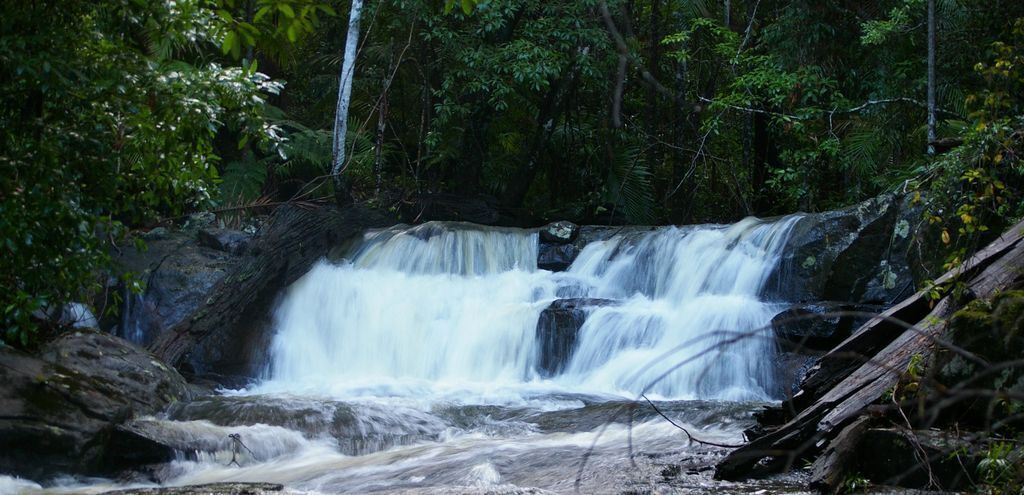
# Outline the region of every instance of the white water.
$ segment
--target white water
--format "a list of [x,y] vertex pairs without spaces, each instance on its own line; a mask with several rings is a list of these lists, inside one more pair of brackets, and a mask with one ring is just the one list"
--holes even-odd
[[[181,453],[180,459],[159,467],[152,476],[162,484],[175,485],[236,481],[284,483],[294,493],[535,493],[533,486],[564,493],[660,492],[660,487],[687,494],[750,492],[799,493],[791,487],[744,485],[740,491],[710,480],[708,472],[721,451],[687,443],[682,434],[643,401],[621,400],[644,393],[653,398],[708,399],[659,402],[662,411],[702,439],[723,443],[738,443],[751,405],[724,401],[766,400],[774,396],[774,343],[764,328],[779,307],[759,297],[796,217],[772,223],[749,219],[735,225],[664,229],[620,236],[588,245],[567,273],[537,270],[537,234],[454,224],[434,224],[370,233],[342,264],[322,262],[289,289],[276,313],[277,330],[266,377],[258,387],[175,405],[164,417],[145,420],[149,430]],[[620,303],[591,309],[577,339],[575,352],[560,374],[543,380],[536,370],[540,349],[536,336],[537,317],[555,298],[606,298]],[[70,478],[51,480],[45,490],[32,482],[0,476],[0,493],[99,493],[126,485],[108,480]],[[688,463],[695,471],[668,483],[661,469],[675,463]],[[241,452],[229,438],[234,433],[246,443]],[[135,486],[153,485],[143,478]]]
[[[503,230],[435,223],[368,234],[346,263],[321,263],[290,289],[276,314],[278,329],[271,348],[272,362],[260,391],[322,393],[335,396],[439,394],[445,391],[464,396],[470,391],[492,396],[516,389],[547,389],[633,396],[641,393],[673,399],[767,400],[774,394],[773,365],[775,346],[765,328],[779,308],[758,298],[797,216],[770,223],[750,218],[734,225],[665,229],[588,244],[566,274],[537,270],[537,234],[526,231]],[[581,330],[573,357],[561,375],[542,381],[535,370],[540,350],[535,331],[540,312],[558,297],[585,297],[621,300],[621,305],[594,309]]]

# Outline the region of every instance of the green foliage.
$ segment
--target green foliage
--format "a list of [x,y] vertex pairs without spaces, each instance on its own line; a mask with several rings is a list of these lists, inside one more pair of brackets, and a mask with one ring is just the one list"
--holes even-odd
[[857,493],[865,491],[871,484],[869,480],[860,475],[854,474],[855,475],[850,475],[845,478],[841,486],[841,493]]
[[98,288],[99,270],[107,265],[106,245],[119,240],[128,226],[144,224],[162,216],[174,216],[209,203],[212,183],[218,176],[215,137],[224,129],[253,138],[269,148],[278,144],[261,116],[264,98],[282,87],[262,74],[196,56],[195,49],[215,48],[219,23],[204,1],[174,2],[38,2],[5,9],[0,19],[0,156],[0,240],[5,249],[0,261],[0,278],[7,289],[0,297],[5,342],[31,345],[36,324],[33,312],[52,309],[77,298],[86,298]]
[[223,54],[229,54],[236,59],[242,58],[243,50],[257,48],[262,52],[280,60],[291,46],[316,30],[320,23],[320,15],[333,17],[337,12],[329,5],[319,0],[217,0],[216,14],[222,22],[221,31],[221,49]]
[[986,493],[997,495],[1010,495],[1020,493],[1024,488],[1024,451],[1017,442],[993,440],[990,444],[984,458],[979,462],[976,469],[980,484],[984,485]]
[[994,232],[999,232],[1009,222],[1024,215],[1024,208],[1019,193],[1024,182],[1024,162],[1020,159],[1024,149],[1024,55],[1024,18],[1015,20],[1007,40],[993,42],[985,61],[977,63],[974,69],[984,82],[977,92],[967,95],[966,102],[972,124],[963,134],[963,145],[935,162],[933,169],[937,177],[932,186],[934,200],[930,206],[930,222],[942,226],[942,241],[949,246],[950,254],[946,262],[947,269],[960,264],[968,253]]
[[879,20],[869,20],[862,25],[863,31],[861,38],[861,44],[868,46],[882,44],[890,34],[901,32],[905,32],[909,30],[913,10],[922,8],[925,4],[925,0],[906,0],[891,9],[887,18]]

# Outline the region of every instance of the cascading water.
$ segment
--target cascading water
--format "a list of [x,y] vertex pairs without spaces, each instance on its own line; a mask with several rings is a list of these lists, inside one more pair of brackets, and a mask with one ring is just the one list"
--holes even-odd
[[[759,297],[798,216],[772,222],[750,219],[731,226],[671,227],[619,235],[589,243],[566,272],[538,270],[538,235],[530,231],[435,223],[370,232],[342,263],[320,262],[284,294],[275,315],[277,328],[265,377],[257,386],[176,404],[161,417],[135,420],[132,429],[177,451],[177,458],[146,474],[171,485],[233,481],[282,483],[298,493],[538,493],[534,487],[561,493],[661,492],[705,494],[717,488],[707,474],[721,451],[689,444],[661,414],[712,442],[734,444],[749,421],[750,403],[776,396],[773,375],[775,345],[763,329],[780,306]],[[572,332],[551,336],[538,323],[544,309],[558,299],[572,309]],[[83,483],[58,481],[55,493],[97,493],[124,486],[91,478]],[[744,486],[746,492],[801,493],[797,481]],[[0,475],[0,490],[37,493],[33,484]],[[690,467],[669,479],[665,473],[684,464]],[[656,403],[632,400],[642,392]]]
[[[272,360],[264,390],[310,390],[347,395],[391,385],[388,394],[402,394],[401,386],[471,388],[503,386],[552,386],[580,392],[631,395],[646,393],[666,398],[749,400],[765,400],[772,396],[774,344],[762,331],[779,308],[758,297],[797,216],[771,222],[749,219],[734,225],[660,229],[639,235],[621,236],[589,244],[565,274],[537,270],[537,235],[531,232],[434,223],[370,233],[343,264],[321,263],[290,289],[277,313],[278,330],[271,349]],[[561,374],[542,381],[536,370],[540,350],[536,333],[538,316],[554,299],[563,297],[585,297],[621,300],[621,304],[593,310],[582,327],[571,359]]]

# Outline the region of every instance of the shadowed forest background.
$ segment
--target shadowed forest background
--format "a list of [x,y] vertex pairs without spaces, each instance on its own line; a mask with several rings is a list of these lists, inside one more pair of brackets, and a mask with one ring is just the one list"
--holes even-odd
[[[355,199],[417,219],[425,204],[451,203],[483,211],[489,223],[532,225],[554,218],[596,223],[700,223],[832,208],[892,190],[919,191],[950,265],[1018,214],[1024,83],[1024,5],[1018,2],[900,0],[875,2],[725,1],[467,1],[460,2],[372,1],[363,8],[343,171]],[[102,289],[96,270],[109,262],[109,248],[130,241],[130,234],[209,208],[243,217],[280,202],[330,200],[331,144],[348,3],[313,0],[237,0],[158,2],[113,0],[22,3],[4,7],[0,37],[0,239],[4,340],[29,347],[38,327],[38,311]],[[934,45],[934,137],[929,141],[929,31]]]

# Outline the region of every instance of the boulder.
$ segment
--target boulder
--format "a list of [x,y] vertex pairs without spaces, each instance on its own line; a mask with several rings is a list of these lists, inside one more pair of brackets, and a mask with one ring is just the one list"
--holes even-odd
[[0,347],[0,473],[40,480],[59,472],[86,473],[99,471],[111,431],[119,424],[135,416],[157,414],[174,401],[189,399],[191,394],[186,382],[176,371],[160,362],[152,355],[126,341],[105,333],[81,330],[65,334],[43,347],[38,356],[31,356],[8,347]]
[[825,300],[865,304],[890,305],[914,292],[915,284],[909,267],[908,256],[913,239],[912,222],[916,223],[920,217],[920,210],[903,198],[889,193],[843,209],[806,215],[794,226],[780,261],[766,283],[766,295],[769,299],[802,302]]
[[156,238],[148,238],[146,249],[127,248],[115,260],[120,273],[133,273],[138,280],[143,281],[144,292],[140,294],[124,289],[124,301],[117,326],[116,334],[132,342],[142,345],[148,345],[168,329],[180,323],[203,305],[212,287],[223,278],[239,259],[227,251],[211,248],[200,244],[194,236],[181,232],[171,232]]
[[541,228],[539,232],[540,239],[542,243],[555,244],[567,244],[575,240],[579,232],[579,226],[567,221],[557,221],[549,224]]
[[588,315],[594,308],[618,304],[615,300],[587,298],[579,299],[559,299],[552,302],[540,315],[537,326],[537,340],[540,342],[537,369],[541,376],[550,377],[559,374],[570,360],[574,350],[579,331],[583,325]]
[[538,257],[537,266],[541,269],[553,271],[566,271],[579,254],[580,249],[572,244],[551,244],[542,242],[538,247]]
[[236,255],[243,254],[251,242],[253,235],[246,232],[236,230],[216,228],[207,228],[198,231],[198,242],[202,246]]

